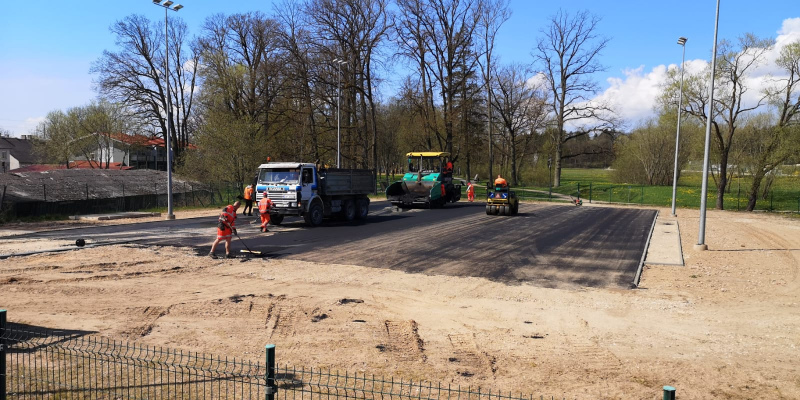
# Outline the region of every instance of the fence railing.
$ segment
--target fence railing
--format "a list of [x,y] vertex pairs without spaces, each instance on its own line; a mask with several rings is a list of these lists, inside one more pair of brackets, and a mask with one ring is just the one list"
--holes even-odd
[[127,343],[94,336],[92,331],[60,331],[6,322],[6,310],[0,310],[0,400],[37,398],[60,399],[257,399],[329,400],[341,398],[371,400],[532,400],[534,396],[525,396],[447,385],[382,378],[362,373],[353,374],[285,366],[276,368],[274,345],[266,345],[263,363],[171,349]]
[[[63,187],[59,189],[60,195],[55,195],[57,184],[40,184],[35,198],[27,197],[23,198],[15,197],[14,193],[20,191],[13,184],[0,186],[0,222],[24,218],[31,218],[52,216],[81,215],[100,213],[135,211],[167,207],[167,193],[165,185],[150,184],[140,185],[120,185],[112,189],[105,185],[94,186],[88,183],[81,185],[80,190],[74,190],[65,195]],[[182,182],[173,184],[173,207],[206,207],[230,204],[242,193],[237,184],[226,182],[200,185]],[[30,193],[29,185],[25,192]]]

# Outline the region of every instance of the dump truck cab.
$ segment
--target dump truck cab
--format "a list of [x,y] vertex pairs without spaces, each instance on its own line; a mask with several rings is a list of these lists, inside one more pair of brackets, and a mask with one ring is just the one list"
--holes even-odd
[[406,155],[408,167],[401,180],[392,183],[386,190],[387,199],[395,206],[404,207],[421,206],[431,208],[443,207],[447,202],[455,202],[459,200],[461,195],[461,185],[453,182],[453,165],[449,157],[450,153],[442,152],[410,152]]

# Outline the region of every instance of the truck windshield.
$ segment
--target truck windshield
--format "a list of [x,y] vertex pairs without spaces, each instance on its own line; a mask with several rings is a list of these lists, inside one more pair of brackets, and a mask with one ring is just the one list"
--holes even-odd
[[278,168],[274,169],[261,169],[259,175],[259,182],[283,183],[294,182],[299,182],[300,169]]

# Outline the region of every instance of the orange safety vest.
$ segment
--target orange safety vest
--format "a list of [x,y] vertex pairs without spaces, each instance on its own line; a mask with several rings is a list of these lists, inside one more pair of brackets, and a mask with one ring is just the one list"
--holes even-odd
[[232,205],[227,205],[223,210],[223,211],[218,219],[220,223],[221,222],[228,228],[235,229],[235,221],[237,217]]
[[268,211],[272,208],[273,204],[272,200],[270,199],[265,195],[259,203],[258,207],[259,209],[259,213],[263,214],[268,213]]
[[467,193],[469,194],[473,194],[474,192],[474,186],[470,183],[468,183],[467,188]]
[[248,200],[252,200],[253,198],[254,188],[253,190],[252,186],[249,186],[245,188],[244,193],[244,199]]

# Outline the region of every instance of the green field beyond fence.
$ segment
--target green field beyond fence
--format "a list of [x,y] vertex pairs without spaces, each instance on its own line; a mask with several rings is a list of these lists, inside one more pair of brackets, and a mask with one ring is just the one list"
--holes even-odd
[[[611,181],[611,171],[603,169],[563,169],[561,186],[556,187],[524,185],[513,187],[522,200],[569,201],[569,196],[581,198],[584,202],[599,203],[614,203],[648,205],[664,207],[670,207],[672,199],[672,186],[661,186],[615,183]],[[755,210],[767,211],[800,212],[800,175],[788,174],[776,178],[772,188],[768,193],[766,199],[759,198]],[[700,208],[702,174],[697,172],[686,172],[679,181],[676,192],[676,204],[678,208]],[[751,181],[746,177],[734,177],[730,192],[725,194],[724,205],[727,210],[745,210],[748,201],[747,194]],[[716,187],[713,181],[709,180],[707,203],[709,209],[714,208],[716,203]],[[485,197],[485,181],[475,186],[477,200]]]

